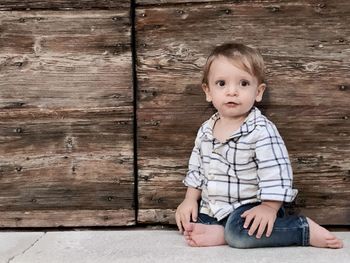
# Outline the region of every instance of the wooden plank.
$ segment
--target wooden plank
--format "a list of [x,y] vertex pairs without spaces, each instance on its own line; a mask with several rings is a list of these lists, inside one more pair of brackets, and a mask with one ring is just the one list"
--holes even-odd
[[[324,225],[344,225],[344,222],[348,220],[349,215],[349,210],[347,207],[331,206],[326,207],[316,207],[298,208],[294,207],[293,209],[287,208],[287,212],[290,214],[298,214],[306,216],[312,218],[317,218],[317,223]],[[146,224],[151,224],[155,222],[163,224],[170,224],[175,225],[176,223],[174,216],[176,209],[140,209],[139,212],[139,221],[140,221]],[[349,228],[345,228],[346,230]]]
[[130,106],[132,101],[130,34],[129,11],[112,12],[102,11],[97,12],[87,11],[74,12],[2,12],[0,18],[2,35],[0,42],[2,48],[0,52],[0,76],[2,80],[0,84],[1,92],[0,107],[23,106],[31,107],[56,108],[60,107],[73,108],[78,107],[82,108],[113,107]]
[[[136,3],[139,5],[157,5],[174,4],[187,4],[192,3],[190,4],[197,3],[203,3],[204,1],[202,0],[190,0],[192,1],[186,0],[136,0]],[[221,0],[208,0],[204,2],[224,2]],[[236,2],[240,1],[241,0],[236,0]]]
[[23,0],[19,1],[11,0],[2,0],[0,4],[0,10],[17,10],[40,9],[48,9],[52,10],[56,9],[60,10],[60,9],[64,10],[69,9],[109,9],[126,8],[130,8],[130,0],[101,0],[97,1],[93,0],[81,0],[77,1],[71,0],[52,0],[48,1],[36,0]]
[[[133,192],[134,184],[131,167],[132,157],[121,154],[114,153],[118,148],[113,149],[113,151],[104,151],[88,153],[67,153],[60,155],[49,150],[49,151],[38,156],[34,156],[29,153],[30,157],[18,156],[15,158],[9,158],[1,161],[0,172],[1,191],[0,206],[0,211],[32,209],[35,210],[54,208],[60,209],[79,209],[83,207],[91,209],[104,208],[108,209],[129,208],[133,205]],[[127,152],[131,150],[124,147],[123,151]]]
[[[204,0],[146,0],[135,0],[138,6],[151,6],[149,5],[158,6],[172,6],[179,5],[177,6],[183,5],[182,6],[191,8],[192,5],[196,4],[200,5],[202,4],[215,5],[219,4],[224,3],[235,5],[251,5],[249,6],[258,5],[262,5],[260,4],[271,6],[269,5],[274,5],[275,9],[273,11],[278,13],[280,4],[284,6],[285,5],[308,5],[313,6],[319,9],[322,9],[333,4],[337,0],[325,0],[321,1],[317,0],[308,0],[304,1],[300,0],[299,1],[289,0]],[[340,0],[345,1],[347,0]]]
[[[301,191],[294,208],[311,215],[322,224],[349,224],[350,202],[349,182],[350,158],[349,120],[350,79],[348,73],[350,69],[349,43],[350,3],[346,1],[329,1],[322,5],[313,1],[246,1],[211,3],[189,3],[185,5],[156,5],[146,0],[137,8],[138,82],[138,123],[139,215],[139,222],[173,222],[174,211],[183,198],[185,190],[181,182],[186,173],[187,163],[199,125],[213,113],[206,103],[200,87],[201,71],[208,53],[213,46],[228,41],[239,41],[259,48],[266,60],[268,89],[260,108],[278,127],[289,149],[295,176],[295,186]],[[325,214],[324,205],[335,208],[336,219],[332,219],[330,214]],[[174,3],[179,1],[166,1]]]
[[[116,11],[66,11],[62,12],[50,11],[0,12],[1,30],[1,54],[32,55],[45,58],[45,55],[71,54],[99,55],[99,58],[118,59],[112,55],[120,55],[126,53],[127,56],[130,49],[130,24],[129,11],[124,9]],[[68,57],[60,63],[77,63],[81,57]],[[19,67],[31,65],[30,60],[26,63],[11,65],[12,60],[8,60],[6,65],[10,65]],[[89,55],[86,59],[93,59]],[[18,61],[21,57],[15,57]],[[22,57],[23,61],[27,57]],[[119,61],[123,58],[119,56]]]
[[[67,153],[69,154],[92,153],[108,153],[114,155],[125,152],[127,157],[131,156],[133,147],[131,142],[133,138],[131,112],[129,107],[128,112],[112,109],[97,109],[93,112],[86,114],[79,114],[78,111],[65,110],[64,112],[60,111],[53,111],[50,115],[40,118],[40,113],[36,114],[38,110],[21,110],[21,114],[26,114],[26,119],[15,118],[13,113],[8,114],[7,118],[0,118],[0,142],[2,146],[0,152],[3,157],[11,159],[27,157],[33,155],[45,155],[51,153],[63,155]],[[113,150],[118,152],[113,154]]]
[[133,170],[133,101],[129,9],[121,9],[117,11],[46,11],[0,12],[0,111],[0,215],[1,227],[35,227],[129,225],[135,223],[134,179]]
[[5,213],[0,213],[0,227],[11,227],[18,228],[31,226],[40,228],[45,227],[70,227],[103,226],[125,226],[134,224],[134,211],[129,209],[109,210],[85,210],[83,209],[67,211],[61,211],[54,209],[56,210],[32,211],[9,211]]

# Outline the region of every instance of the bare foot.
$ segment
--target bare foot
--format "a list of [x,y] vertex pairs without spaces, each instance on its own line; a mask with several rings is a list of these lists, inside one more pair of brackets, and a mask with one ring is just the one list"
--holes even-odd
[[343,247],[343,242],[331,233],[326,229],[322,227],[309,218],[307,218],[308,224],[309,224],[310,234],[310,245],[315,247],[328,248],[334,248],[334,249]]
[[224,227],[220,225],[208,225],[197,223],[190,223],[184,233],[184,236],[188,245],[194,247],[201,247],[214,246],[225,245],[226,243],[225,239],[224,238]]

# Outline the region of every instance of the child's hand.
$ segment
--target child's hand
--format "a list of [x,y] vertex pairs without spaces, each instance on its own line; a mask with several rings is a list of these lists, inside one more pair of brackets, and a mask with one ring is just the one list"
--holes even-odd
[[185,230],[186,230],[187,226],[190,222],[192,215],[192,221],[195,222],[197,221],[198,211],[198,205],[197,201],[193,199],[185,198],[184,200],[178,207],[175,214],[176,222],[178,228],[181,233]]
[[272,232],[274,223],[276,219],[276,215],[278,210],[272,207],[262,203],[262,204],[259,205],[251,209],[244,212],[240,217],[245,218],[244,227],[244,228],[248,228],[248,227],[252,221],[251,227],[249,229],[248,233],[251,237],[255,232],[257,230],[256,238],[261,238],[262,235],[266,228],[267,228],[266,233],[266,237],[270,236]]

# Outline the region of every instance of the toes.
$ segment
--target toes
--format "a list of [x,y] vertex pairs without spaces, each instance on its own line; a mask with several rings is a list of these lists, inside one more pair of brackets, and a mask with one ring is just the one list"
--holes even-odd
[[191,239],[192,240],[188,240],[187,243],[189,246],[193,247],[197,247],[197,245],[195,241]]
[[326,247],[333,249],[338,249],[342,247],[340,244],[331,244],[333,245],[329,245]]
[[184,238],[186,242],[188,245],[193,247],[197,246],[196,242],[193,240],[192,236],[192,232],[187,232],[186,236],[184,233]]
[[328,232],[325,238],[327,241],[337,240],[337,237],[331,233],[327,230],[326,231]]
[[340,240],[336,238],[332,240],[327,240],[326,245],[327,243],[327,247],[332,248],[342,248],[343,246],[343,242]]
[[326,238],[326,239],[327,242],[331,242],[335,240],[339,241],[339,240],[336,236],[329,232],[329,234]]
[[189,223],[184,225],[185,232],[192,232],[194,230],[195,224],[196,223]]

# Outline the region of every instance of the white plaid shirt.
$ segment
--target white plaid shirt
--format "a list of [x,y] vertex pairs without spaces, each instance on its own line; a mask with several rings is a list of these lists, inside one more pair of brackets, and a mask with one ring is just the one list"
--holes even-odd
[[254,106],[238,131],[231,136],[224,144],[213,137],[213,128],[216,121],[220,118],[218,113],[215,114],[200,127],[195,141],[195,145],[189,161],[189,170],[184,181],[186,186],[202,190],[201,197],[200,212],[216,218],[220,221],[241,205],[266,200],[272,200],[286,202],[291,202],[297,194],[297,190],[292,188],[293,175],[287,150],[283,141],[274,124],[261,114],[262,113]]

